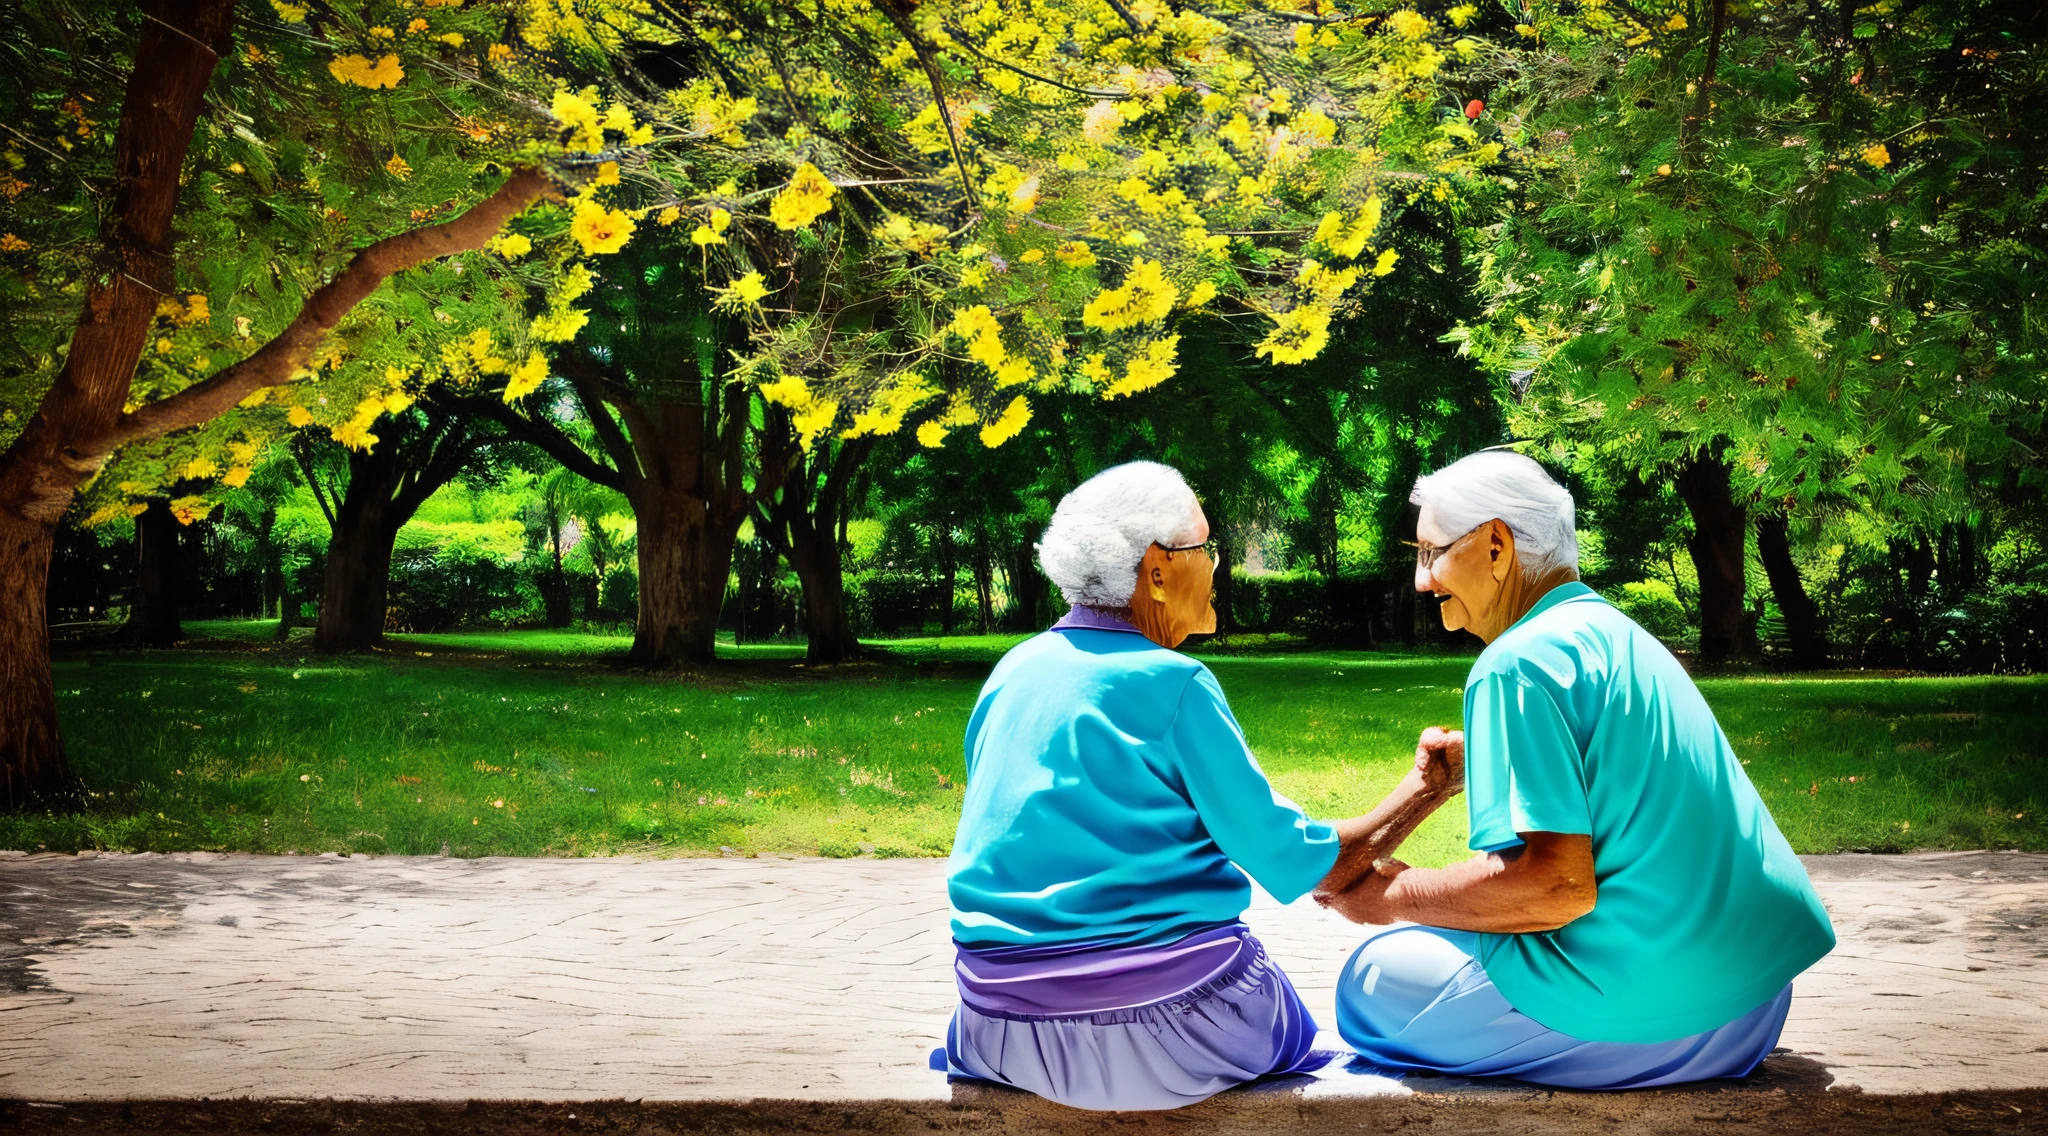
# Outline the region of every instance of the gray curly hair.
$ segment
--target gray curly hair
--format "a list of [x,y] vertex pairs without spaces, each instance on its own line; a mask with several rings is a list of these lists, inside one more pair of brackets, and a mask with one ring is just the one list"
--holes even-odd
[[1103,607],[1126,607],[1136,587],[1138,568],[1148,547],[1155,542],[1167,545],[1189,544],[1198,530],[1199,502],[1179,472],[1161,463],[1141,461],[1111,467],[1084,482],[1061,500],[1037,547],[1039,563],[1070,604]]

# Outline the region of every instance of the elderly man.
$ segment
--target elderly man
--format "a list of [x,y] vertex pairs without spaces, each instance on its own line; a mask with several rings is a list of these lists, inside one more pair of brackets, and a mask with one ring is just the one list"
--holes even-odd
[[[1534,461],[1508,451],[1482,451],[1418,481],[1417,589],[1440,595],[1445,626],[1470,630],[1489,644],[1472,668],[1465,691],[1465,749],[1471,860],[1437,871],[1382,860],[1355,879],[1327,880],[1317,899],[1358,923],[1399,925],[1371,936],[1345,966],[1338,989],[1339,1033],[1367,1059],[1384,1067],[1523,1080],[1578,1089],[1624,1089],[1747,1074],[1774,1047],[1787,1013],[1793,978],[1833,948],[1833,930],[1800,862],[1778,830],[1694,683],[1661,643],[1578,581],[1573,501]],[[1382,810],[1427,813],[1447,795],[1404,785]]]
[[[1330,825],[1313,822],[1270,786],[1249,750],[1213,674],[1173,649],[1190,634],[1214,630],[1207,520],[1178,472],[1143,462],[1111,468],[1062,499],[1039,546],[1040,562],[1073,607],[1052,629],[1012,649],[992,671],[967,726],[968,782],[948,879],[960,1003],[933,1067],[1026,1089],[1063,1103],[1093,1109],[1163,1109],[1189,1104],[1246,1080],[1313,1067],[1316,1025],[1285,976],[1241,921],[1253,878],[1282,901],[1359,876],[1428,813],[1413,804]],[[1439,799],[1452,779],[1448,738],[1421,749],[1404,785],[1407,800]]]

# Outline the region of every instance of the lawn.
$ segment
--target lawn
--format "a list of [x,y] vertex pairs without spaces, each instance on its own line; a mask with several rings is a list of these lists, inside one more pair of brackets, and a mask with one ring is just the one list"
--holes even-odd
[[[1015,636],[892,641],[879,661],[821,671],[802,667],[800,646],[721,647],[731,661],[692,675],[651,677],[616,665],[627,641],[614,636],[544,632],[404,636],[377,656],[329,658],[270,641],[264,624],[195,626],[194,643],[175,651],[71,650],[55,666],[71,760],[94,796],[83,814],[0,818],[0,848],[493,854],[740,853],[941,856],[950,845],[964,772],[960,736],[983,675]],[[2048,848],[2040,806],[2048,793],[2048,678],[1884,677],[1846,674],[1710,679],[1702,687],[1786,834],[1800,851],[1934,847]],[[1457,721],[1468,658],[1292,649],[1240,654],[1241,647],[1208,655],[1274,783],[1317,816],[1364,810],[1400,777],[1421,727]],[[1463,812],[1455,807],[1425,825],[1403,852],[1414,862],[1434,865],[1463,854]]]

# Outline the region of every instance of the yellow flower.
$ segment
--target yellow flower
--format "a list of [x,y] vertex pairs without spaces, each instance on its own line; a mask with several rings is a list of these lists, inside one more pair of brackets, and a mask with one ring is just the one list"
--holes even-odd
[[408,33],[415,34],[426,31],[430,28],[428,22],[423,18],[416,18],[410,21],[406,29]]
[[680,209],[675,206],[669,206],[662,209],[657,216],[657,223],[663,226],[671,226],[679,220],[681,215]]
[[493,43],[487,50],[487,58],[494,63],[501,63],[510,59],[513,54],[513,50],[510,46],[500,43]]
[[1100,291],[1084,308],[1084,325],[1108,331],[1115,331],[1161,320],[1169,314],[1179,294],[1177,288],[1165,279],[1159,262],[1138,259],[1120,287]]
[[1393,270],[1399,255],[1396,250],[1389,248],[1381,251],[1371,273],[1376,277],[1390,274]]
[[596,87],[590,87],[579,93],[572,93],[564,89],[554,93],[549,113],[572,132],[567,146],[594,154],[603,148],[603,123],[592,102],[596,97]]
[[1042,249],[1035,248],[1024,251],[1018,258],[1019,262],[1025,264],[1033,264],[1041,262],[1045,255]]
[[714,232],[722,234],[730,226],[732,219],[732,212],[720,207],[714,207],[709,213],[709,225]]
[[1055,251],[1055,255],[1062,263],[1072,267],[1087,267],[1097,263],[1097,257],[1086,243],[1078,240],[1065,242]]
[[1476,17],[1478,9],[1475,5],[1468,3],[1459,5],[1448,10],[1446,14],[1457,28],[1464,28]]
[[1000,339],[1000,324],[987,305],[974,305],[957,312],[947,329],[967,342],[969,358],[992,370],[1002,363],[1007,353]]
[[166,355],[171,353],[175,346],[174,341],[167,337],[158,339],[155,344],[156,353],[160,355]]
[[691,239],[693,243],[699,246],[722,245],[726,243],[724,238],[717,233],[707,224],[699,224],[692,233]]
[[1304,305],[1275,317],[1275,327],[1255,351],[1256,355],[1269,357],[1273,363],[1299,363],[1314,358],[1327,345],[1331,311],[1318,305]]
[[1213,300],[1217,293],[1216,285],[1208,281],[1201,281],[1190,291],[1185,302],[1185,306],[1190,309],[1201,308]]
[[253,472],[252,468],[247,466],[238,466],[229,469],[221,479],[223,484],[231,488],[239,488],[246,484]]
[[618,162],[614,161],[606,161],[599,165],[593,184],[599,186],[614,186],[620,183]]
[[720,305],[729,308],[748,308],[757,307],[762,299],[769,293],[762,272],[752,271],[739,278],[727,288],[718,289]]
[[262,405],[267,401],[271,387],[259,387],[239,401],[237,405],[243,408],[254,408]]
[[1675,13],[1663,24],[1663,29],[1668,32],[1683,30],[1688,26],[1688,22],[1683,14]]
[[564,304],[553,307],[549,312],[535,317],[530,323],[530,333],[534,338],[543,342],[566,342],[573,340],[582,327],[588,322],[588,314],[585,310],[568,307]]
[[997,448],[1020,433],[1031,417],[1030,405],[1024,396],[1020,395],[1014,398],[995,421],[985,424],[979,432],[980,441],[987,448]]
[[610,210],[587,198],[577,201],[571,224],[571,235],[581,246],[584,252],[592,255],[613,253],[624,247],[635,230],[635,223],[622,211]]
[[532,248],[530,239],[523,234],[511,233],[492,238],[487,243],[487,248],[506,259],[514,259],[526,255]]
[[392,28],[385,26],[372,26],[369,30],[369,35],[374,38],[395,39],[396,33]]
[[788,230],[803,228],[829,209],[834,187],[813,164],[805,162],[798,166],[789,183],[770,203],[769,216],[779,229]]
[[1144,353],[1135,356],[1126,364],[1124,376],[1102,392],[1102,398],[1109,399],[1126,396],[1157,386],[1173,376],[1177,371],[1177,346],[1180,336],[1174,335],[1150,341]]
[[211,478],[219,474],[219,465],[209,457],[201,456],[186,462],[179,475],[183,478],[197,480]]
[[948,433],[947,427],[935,419],[920,425],[916,432],[916,437],[921,446],[928,448],[941,448]]
[[19,252],[28,250],[31,246],[29,242],[21,238],[13,232],[8,232],[0,235],[0,252]]
[[1860,156],[1863,161],[1872,167],[1881,169],[1890,164],[1891,158],[1888,148],[1884,143],[1880,142],[1872,145],[1862,151]]
[[1346,223],[1340,213],[1332,210],[1323,217],[1315,233],[1315,239],[1336,256],[1343,259],[1354,259],[1364,251],[1367,243],[1381,222],[1383,210],[1381,200],[1373,195],[1362,205],[1353,219]]
[[509,373],[503,397],[505,402],[512,403],[537,389],[548,373],[548,359],[539,350],[531,351],[526,361]]
[[409,179],[413,170],[401,155],[394,153],[384,165],[385,170],[396,179],[403,181]]
[[364,56],[357,54],[347,54],[330,61],[328,69],[337,80],[371,89],[394,88],[405,75],[396,54],[387,54],[373,64]]
[[464,36],[460,33],[450,32],[435,38],[441,42],[459,48],[463,46],[466,41]]
[[290,425],[297,428],[303,428],[311,424],[313,420],[311,413],[302,406],[292,406],[288,412],[287,418]]
[[1386,19],[1387,25],[1401,38],[1410,40],[1419,39],[1428,34],[1431,29],[1431,21],[1413,10],[1405,9],[1390,14]]
[[271,5],[283,22],[291,24],[301,23],[305,20],[308,10],[306,6],[286,3],[281,0],[271,0]]

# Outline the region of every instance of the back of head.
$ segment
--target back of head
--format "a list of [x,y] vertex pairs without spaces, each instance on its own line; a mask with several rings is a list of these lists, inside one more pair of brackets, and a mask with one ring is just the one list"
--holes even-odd
[[1151,543],[1173,545],[1187,542],[1194,530],[1199,507],[1194,494],[1178,471],[1159,463],[1142,461],[1111,467],[1086,481],[1062,498],[1038,545],[1039,563],[1070,604],[1120,608],[1128,604],[1135,589],[1140,562]]
[[1510,450],[1484,450],[1418,479],[1410,498],[1411,504],[1432,506],[1435,519],[1448,538],[1455,538],[1495,518],[1505,522],[1513,534],[1525,574],[1533,577],[1561,567],[1576,570],[1578,563],[1574,504],[1569,492],[1532,459]]

